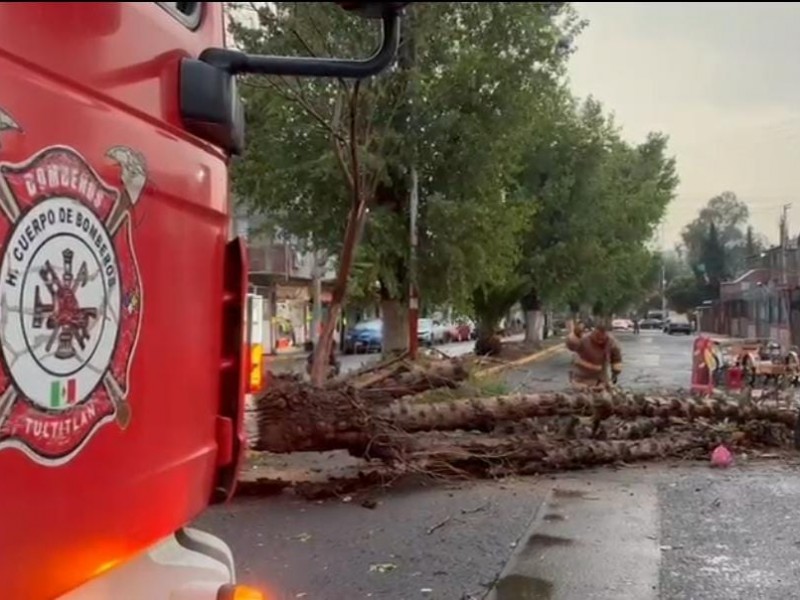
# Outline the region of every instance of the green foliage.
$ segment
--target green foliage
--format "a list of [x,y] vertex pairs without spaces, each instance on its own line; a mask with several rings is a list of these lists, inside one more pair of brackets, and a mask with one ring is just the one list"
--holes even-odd
[[[567,3],[414,3],[408,12],[398,67],[361,85],[357,102],[358,120],[357,137],[370,208],[353,284],[365,284],[360,296],[370,296],[377,280],[384,297],[402,298],[408,287],[408,228],[409,166],[415,162],[419,171],[419,285],[424,298],[432,304],[447,302],[466,310],[476,288],[507,279],[519,260],[518,232],[527,227],[536,203],[513,194],[514,178],[533,115],[557,86],[573,39],[581,26]],[[352,193],[336,140],[347,136],[347,116],[354,99],[353,88],[344,82],[276,79],[266,82],[252,78],[244,87],[248,121],[249,147],[235,174],[235,193],[253,211],[268,215],[272,225],[337,254]],[[278,3],[275,10],[261,8],[259,27],[233,26],[236,43],[252,53],[365,56],[376,44],[368,26],[327,3]]]
[[[709,200],[704,208],[699,212],[698,217],[684,228],[682,236],[686,259],[691,268],[702,278],[706,277],[717,282],[733,277],[745,268],[747,259],[761,251],[763,243],[748,224],[749,212],[747,205],[732,192],[727,191]],[[713,240],[708,239],[713,235]]]
[[[483,331],[491,331],[514,303],[524,296],[531,304],[599,304],[611,312],[643,299],[659,282],[659,264],[646,246],[674,193],[677,179],[665,136],[652,134],[638,146],[626,142],[599,102],[590,99],[579,105],[565,83],[564,67],[583,24],[568,3],[508,3],[414,3],[405,22],[398,67],[361,84],[357,94],[352,84],[336,81],[249,78],[244,81],[249,143],[246,155],[236,166],[234,182],[237,198],[271,226],[336,255],[340,250],[343,229],[352,199],[352,161],[347,149],[352,114],[363,183],[370,210],[349,287],[350,299],[366,303],[380,297],[402,299],[408,288],[410,166],[415,164],[419,173],[419,285],[425,305],[451,304],[460,313],[475,311]],[[377,41],[369,23],[350,17],[330,3],[272,3],[260,9],[258,27],[232,26],[238,46],[255,53],[353,56],[369,54]]]
[[714,294],[710,287],[698,283],[697,279],[691,275],[682,275],[669,283],[667,287],[666,292],[667,299],[671,308],[679,313],[686,313],[701,305],[705,301],[713,298]]
[[641,145],[633,146],[623,141],[612,119],[604,114],[601,104],[591,99],[578,108],[566,91],[562,91],[557,104],[553,105],[548,126],[539,130],[537,141],[529,146],[525,167],[520,176],[521,189],[539,201],[536,217],[524,240],[524,257],[520,266],[522,276],[530,282],[531,293],[549,303],[598,304],[607,312],[614,312],[642,300],[658,281],[656,258],[646,247],[673,196],[677,182],[674,161],[667,156],[667,138],[653,133]]

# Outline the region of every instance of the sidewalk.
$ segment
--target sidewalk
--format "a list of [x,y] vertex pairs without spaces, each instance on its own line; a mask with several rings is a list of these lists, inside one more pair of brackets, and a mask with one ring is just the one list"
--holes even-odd
[[[281,350],[273,354],[265,354],[265,360],[268,366],[275,363],[284,363],[294,361],[299,361],[307,359],[309,353],[300,347],[285,350]],[[502,339],[503,343],[521,342],[524,338],[524,334],[515,334]],[[449,346],[474,342],[474,339],[467,342],[459,342],[451,344],[447,344],[434,346],[434,348],[440,348]]]

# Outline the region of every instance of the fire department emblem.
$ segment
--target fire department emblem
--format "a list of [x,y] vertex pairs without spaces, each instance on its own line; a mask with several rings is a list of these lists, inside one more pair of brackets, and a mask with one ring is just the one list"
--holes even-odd
[[68,147],[48,147],[22,164],[0,163],[0,238],[4,247],[0,259],[0,352],[3,368],[0,378],[0,448],[15,447],[42,464],[59,465],[74,457],[103,425],[114,422],[124,430],[132,413],[128,403],[129,377],[141,320],[142,292],[131,232],[131,213],[146,183],[145,162],[139,154],[127,147],[114,147],[106,155],[120,167],[122,186],[118,189],[106,183],[78,153]]

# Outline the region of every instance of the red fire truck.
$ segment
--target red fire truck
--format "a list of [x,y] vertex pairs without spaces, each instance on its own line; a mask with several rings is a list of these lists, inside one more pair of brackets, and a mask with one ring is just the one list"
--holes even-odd
[[361,78],[377,73],[392,62],[398,42],[400,3],[340,3],[344,8],[382,19],[385,39],[379,52],[366,61],[253,56],[225,49],[222,2],[3,2],[0,9],[0,307],[0,597],[15,600],[63,599],[238,600],[261,598],[261,593],[236,585],[232,556],[223,540],[186,527],[205,507],[231,498],[244,443],[242,416],[246,382],[251,380],[250,351],[246,344],[246,265],[242,241],[230,238],[228,161],[243,148],[243,110],[236,91],[236,74],[261,74]]

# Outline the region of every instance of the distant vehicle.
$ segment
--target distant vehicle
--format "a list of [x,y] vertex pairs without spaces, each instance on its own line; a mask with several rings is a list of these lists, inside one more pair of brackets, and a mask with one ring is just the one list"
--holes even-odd
[[658,330],[663,329],[664,325],[661,319],[650,318],[646,318],[640,322],[640,329],[645,330]]
[[627,319],[614,319],[612,322],[612,330],[617,331],[633,331],[633,324],[631,320]]
[[665,324],[663,331],[670,335],[681,333],[688,335],[691,335],[693,331],[692,325],[688,318],[684,315],[672,315]]
[[454,335],[452,341],[461,342],[469,341],[475,335],[476,329],[474,323],[468,319],[463,319],[454,324]]
[[435,344],[442,344],[447,342],[454,333],[453,326],[430,318],[422,318],[418,320],[418,342],[426,346],[431,346]]
[[454,327],[452,323],[434,320],[432,330],[432,343],[437,344],[443,344],[449,342],[454,333]]
[[382,344],[383,324],[381,320],[377,319],[359,323],[346,332],[342,345],[342,352],[345,354],[380,352],[382,349]]
[[432,346],[434,343],[434,320],[427,318],[422,318],[418,320],[417,335],[419,343],[426,346]]

